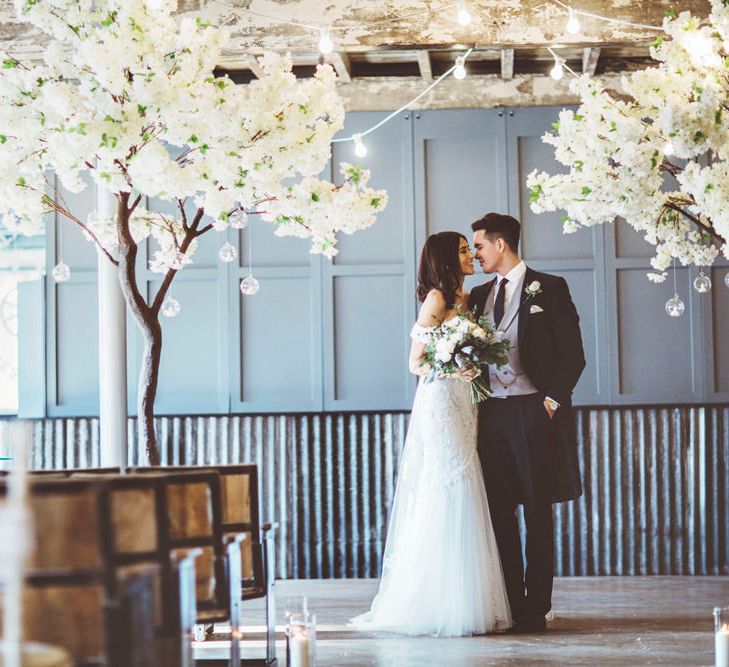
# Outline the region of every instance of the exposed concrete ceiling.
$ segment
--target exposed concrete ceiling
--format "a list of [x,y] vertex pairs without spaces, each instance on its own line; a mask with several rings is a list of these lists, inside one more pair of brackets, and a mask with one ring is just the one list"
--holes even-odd
[[[570,44],[630,44],[652,38],[648,31],[582,17],[582,32],[577,36],[566,33],[566,11],[552,0],[465,0],[472,19],[468,26],[462,27],[456,21],[456,2],[429,1],[335,0],[320,2],[313,0],[180,0],[180,11],[198,11],[215,22],[230,27],[234,47],[254,52],[266,49],[300,51],[315,50],[319,35],[314,30],[279,22],[285,20],[330,27],[337,48],[350,52],[388,49],[422,49],[451,48],[456,44],[480,47]],[[706,0],[690,0],[677,5],[669,0],[644,0],[637,2],[626,0],[581,0],[571,4],[582,10],[633,22],[660,26],[666,11],[673,9],[688,10],[699,16],[707,16],[711,5]]]
[[[456,21],[457,2],[398,0],[327,0],[179,0],[179,13],[194,15],[230,28],[231,42],[218,66],[241,84],[258,75],[255,56],[266,50],[291,52],[297,76],[311,75],[321,58],[318,52],[319,26],[330,28],[335,52],[326,58],[337,70],[349,109],[392,109],[415,96],[427,83],[449,68],[466,47],[475,48],[468,62],[469,77],[463,81],[447,80],[421,101],[417,108],[513,106],[574,103],[566,80],[554,82],[546,75],[554,61],[547,48],[556,50],[572,69],[601,75],[618,85],[619,72],[651,65],[647,47],[657,34],[651,30],[580,17],[581,31],[576,36],[566,32],[566,11],[553,0],[464,0],[473,19],[465,28]],[[660,26],[667,10],[690,11],[697,16],[706,16],[711,9],[707,0],[689,0],[678,6],[668,0],[607,0],[580,0],[571,4],[578,9],[630,22]],[[14,16],[12,0],[0,0],[0,48],[21,55],[38,53],[46,38]]]

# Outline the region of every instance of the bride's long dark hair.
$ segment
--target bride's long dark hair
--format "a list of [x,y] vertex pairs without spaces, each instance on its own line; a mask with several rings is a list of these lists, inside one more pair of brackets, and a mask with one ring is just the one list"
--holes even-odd
[[467,240],[463,235],[457,232],[447,231],[431,235],[427,238],[422,251],[418,272],[417,298],[420,302],[424,301],[430,290],[437,289],[441,291],[445,299],[447,309],[452,308],[455,302],[456,294],[461,285],[463,275],[458,256],[461,239]]

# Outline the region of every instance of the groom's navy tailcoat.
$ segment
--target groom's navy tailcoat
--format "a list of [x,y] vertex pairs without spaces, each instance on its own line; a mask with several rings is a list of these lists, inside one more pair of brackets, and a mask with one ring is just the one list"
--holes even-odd
[[[585,366],[585,360],[577,313],[564,278],[535,271],[527,267],[522,289],[518,325],[518,350],[521,364],[528,378],[544,397],[548,396],[561,404],[551,423],[549,442],[554,464],[549,472],[552,503],[575,499],[583,493],[578,462],[575,425],[571,399],[573,390]],[[489,294],[496,281],[494,280],[472,289],[469,299],[469,308],[482,312]],[[527,287],[535,281],[539,281],[541,292],[532,297],[527,292]],[[532,305],[540,306],[541,312],[529,313]]]

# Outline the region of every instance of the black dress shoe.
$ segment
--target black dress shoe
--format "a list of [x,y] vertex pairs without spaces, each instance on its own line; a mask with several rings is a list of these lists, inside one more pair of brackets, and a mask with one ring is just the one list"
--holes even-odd
[[513,632],[522,634],[529,633],[537,633],[546,631],[546,620],[544,616],[537,616],[515,621]]

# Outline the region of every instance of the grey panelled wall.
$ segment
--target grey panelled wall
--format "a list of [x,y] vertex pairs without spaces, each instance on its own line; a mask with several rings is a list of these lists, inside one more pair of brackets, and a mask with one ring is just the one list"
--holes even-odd
[[[322,261],[323,348],[324,411],[409,409],[416,379],[408,372],[409,331],[415,316],[414,300],[415,284],[415,230],[413,222],[412,118],[406,112],[367,137],[368,157],[364,160],[356,158],[351,141],[333,144],[331,169],[337,172],[339,162],[360,163],[371,171],[371,187],[388,189],[388,206],[374,225],[351,236],[341,234],[338,240],[339,253],[332,262]],[[348,114],[343,131],[347,134],[364,131],[382,119],[386,114],[372,113]],[[333,182],[341,182],[341,176],[331,173]]]
[[[578,501],[555,505],[557,575],[729,574],[729,406],[576,409],[585,494]],[[162,418],[157,421],[165,464],[203,464],[256,462],[261,468],[262,516],[281,523],[277,547],[277,576],[315,578],[377,576],[386,533],[387,519],[407,424],[406,413],[289,415]],[[98,466],[98,422],[94,419],[34,421],[33,469]],[[133,422],[129,421],[130,463],[141,463]],[[0,421],[0,436],[9,423]]]
[[509,211],[522,222],[521,254],[528,264],[538,270],[559,274],[567,280],[580,317],[580,323],[587,364],[575,392],[575,404],[602,405],[610,403],[607,364],[607,333],[606,319],[604,230],[602,226],[570,235],[563,234],[559,213],[534,214],[529,207],[529,193],[526,185],[527,175],[535,169],[560,170],[553,157],[553,148],[541,142],[541,136],[550,129],[555,114],[545,114],[541,109],[520,109],[507,111],[509,130],[507,137],[507,150],[510,167],[509,196]]
[[[468,232],[468,224],[485,210],[504,210],[523,220],[523,257],[535,268],[565,276],[580,314],[588,366],[574,392],[586,495],[578,501],[557,506],[557,574],[729,574],[729,292],[724,285],[729,263],[723,260],[712,269],[713,291],[702,296],[690,289],[695,270],[678,270],[678,289],[688,308],[683,318],[667,318],[662,306],[674,290],[671,282],[657,286],[645,280],[652,248],[626,225],[604,225],[563,237],[558,215],[535,216],[529,209],[525,178],[533,168],[556,170],[551,150],[538,139],[556,118],[558,108],[405,112],[368,138],[369,154],[361,163],[372,170],[372,186],[388,188],[391,203],[373,228],[340,240],[341,254],[332,262],[309,254],[306,240],[274,238],[271,225],[255,221],[247,230],[226,232],[240,252],[234,267],[216,260],[223,234],[203,236],[195,263],[181,272],[172,287],[183,308],[178,318],[163,321],[164,346],[157,411],[158,423],[165,461],[184,464],[254,461],[261,465],[264,517],[282,522],[277,565],[280,577],[333,577],[377,575],[399,456],[403,444],[414,380],[407,372],[408,329],[416,313],[414,294],[417,253],[427,234],[447,228]],[[20,292],[21,415],[62,418],[35,422],[34,467],[84,467],[98,465],[98,423],[78,416],[97,414],[96,252],[69,223],[49,224],[48,271],[61,258],[72,267],[68,283],[26,286]],[[136,326],[129,320],[130,407],[134,406],[139,348]],[[242,297],[237,286],[246,274],[249,249],[262,289],[255,298]],[[361,131],[385,115],[348,114],[346,132]],[[151,250],[146,245],[138,269],[148,291],[159,278],[145,267]],[[333,159],[354,162],[351,143],[336,144]],[[75,196],[82,216],[89,212],[92,191]],[[142,463],[130,420],[131,463]]]
[[[696,270],[678,269],[678,291],[688,306],[682,318],[669,318],[662,308],[674,289],[671,281],[657,286],[646,280],[652,248],[626,224],[603,225],[563,236],[558,214],[535,215],[529,208],[525,178],[534,169],[558,170],[552,151],[540,138],[558,115],[558,107],[405,112],[367,137],[368,156],[356,159],[351,142],[336,143],[325,175],[337,182],[339,161],[358,162],[372,171],[372,186],[389,190],[389,206],[372,228],[339,239],[340,254],[331,262],[309,254],[307,240],[274,237],[272,225],[257,220],[246,230],[203,236],[193,264],[179,274],[171,290],[183,307],[176,319],[162,321],[164,339],[157,414],[317,413],[336,411],[396,411],[409,409],[415,384],[407,369],[408,330],[416,315],[415,276],[419,250],[427,234],[452,228],[470,234],[469,223],[489,209],[509,212],[523,221],[522,254],[530,266],[565,277],[581,317],[587,367],[573,395],[576,406],[729,403],[729,292],[724,284],[729,262],[721,260],[712,271],[713,292],[700,296],[690,287]],[[49,227],[48,272],[61,257],[72,269],[71,281],[56,285],[46,276],[45,339],[21,337],[19,355],[24,372],[39,374],[38,343],[45,344],[45,375],[24,383],[21,389],[21,414],[32,417],[93,415],[97,413],[96,252],[71,223],[55,221]],[[135,324],[129,320],[129,405],[133,411],[141,343]],[[237,288],[246,274],[249,249],[262,290],[254,297],[243,297]],[[385,114],[364,112],[348,114],[344,134],[368,129]],[[145,264],[154,248],[145,245],[138,268],[142,283],[151,291],[159,279]],[[218,262],[217,251],[226,238],[239,248],[239,261],[233,265]],[[94,191],[71,195],[82,217],[90,211]],[[486,278],[479,274],[466,282],[469,287]],[[20,309],[38,307],[21,300]]]

